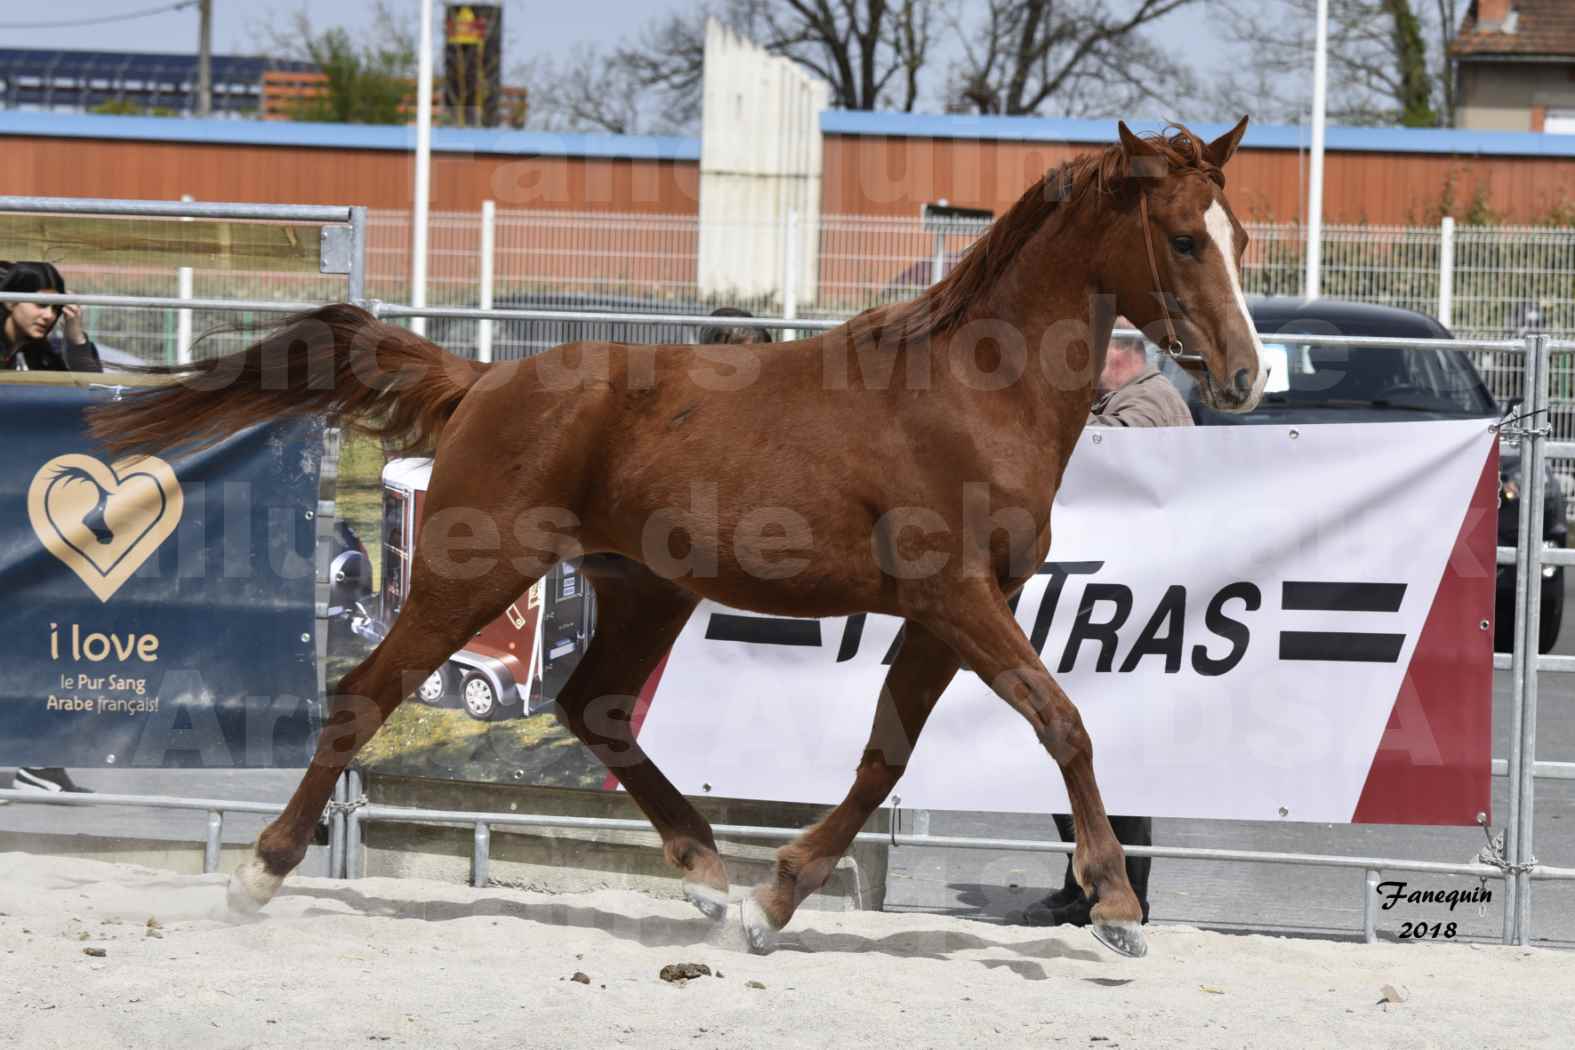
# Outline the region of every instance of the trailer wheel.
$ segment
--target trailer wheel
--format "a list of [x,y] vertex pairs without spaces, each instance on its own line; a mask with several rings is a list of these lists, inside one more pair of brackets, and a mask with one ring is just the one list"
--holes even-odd
[[432,706],[441,706],[453,689],[455,676],[450,664],[446,662],[431,673],[421,684],[416,691],[415,697],[423,703]]
[[471,671],[464,676],[461,686],[461,700],[466,713],[475,720],[486,722],[496,720],[502,716],[502,703],[491,681],[484,675],[479,672]]

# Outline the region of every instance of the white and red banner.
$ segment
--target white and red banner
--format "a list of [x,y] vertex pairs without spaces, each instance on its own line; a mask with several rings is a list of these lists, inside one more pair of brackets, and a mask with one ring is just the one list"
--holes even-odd
[[[1175,817],[1468,825],[1489,806],[1493,616],[1498,485],[1496,440],[1487,420],[1450,422],[1089,431],[1082,436],[1056,504],[1051,558],[1015,602],[1015,616],[1080,711],[1094,743],[1096,770],[1109,812]],[[758,616],[703,603],[642,695],[638,739],[683,793],[832,804],[844,798],[865,744],[899,621],[877,616],[801,621]],[[1024,721],[972,674],[961,672],[939,702],[897,790],[904,808],[1063,813],[1069,806],[1059,773]]]

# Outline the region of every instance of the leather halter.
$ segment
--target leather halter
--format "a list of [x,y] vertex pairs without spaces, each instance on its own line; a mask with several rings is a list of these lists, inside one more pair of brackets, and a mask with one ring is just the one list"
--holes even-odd
[[1149,218],[1146,192],[1139,192],[1139,206],[1146,253],[1154,288],[1159,300],[1162,320],[1165,328],[1166,342],[1162,351],[1183,368],[1190,371],[1207,370],[1202,353],[1186,353],[1183,343],[1176,333],[1168,306],[1169,300],[1160,277],[1153,241],[1152,227]]

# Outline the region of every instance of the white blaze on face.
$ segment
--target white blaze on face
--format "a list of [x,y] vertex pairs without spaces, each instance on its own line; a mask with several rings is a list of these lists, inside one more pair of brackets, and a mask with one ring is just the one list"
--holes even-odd
[[1219,201],[1214,201],[1205,213],[1205,226],[1222,259],[1233,298],[1241,312],[1242,320],[1251,339],[1257,362],[1257,377],[1250,400],[1250,405],[1256,405],[1263,393],[1268,377],[1268,365],[1264,348],[1250,316],[1236,267],[1232,224],[1229,216]]

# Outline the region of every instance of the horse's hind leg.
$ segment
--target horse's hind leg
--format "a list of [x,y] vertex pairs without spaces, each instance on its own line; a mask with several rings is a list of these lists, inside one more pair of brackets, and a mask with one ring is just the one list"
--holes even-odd
[[593,641],[557,698],[560,719],[616,776],[662,838],[666,860],[682,871],[685,896],[710,918],[721,919],[726,913],[729,883],[709,825],[640,748],[630,722],[636,696],[681,631],[697,600],[637,563],[619,558],[587,557],[582,569],[594,582],[597,598],[597,622]]
[[873,812],[886,799],[904,771],[907,761],[937,700],[956,673],[959,663],[956,653],[919,624],[909,620],[903,630],[903,642],[882,689],[870,737],[848,796],[828,815],[778,852],[774,878],[758,886],[744,905],[744,930],[752,950],[765,951],[802,901],[825,884],[838,861]]
[[370,655],[342,679],[329,698],[329,716],[321,731],[314,758],[283,812],[260,834],[253,854],[231,877],[227,896],[232,910],[253,913],[273,898],[286,875],[302,861],[338,776],[404,698],[488,622],[497,617],[550,566],[552,558],[505,549],[493,568],[481,579],[461,578],[436,566],[417,546],[409,595],[389,633]]
[[1123,851],[1110,826],[1094,776],[1091,743],[1076,707],[1050,676],[995,586],[979,585],[969,590],[959,585],[947,614],[930,625],[989,686],[1026,718],[1061,770],[1070,799],[1075,830],[1074,874],[1089,899],[1095,901],[1091,915],[1095,936],[1118,953],[1139,957],[1147,952],[1141,928],[1142,910],[1127,878]]

